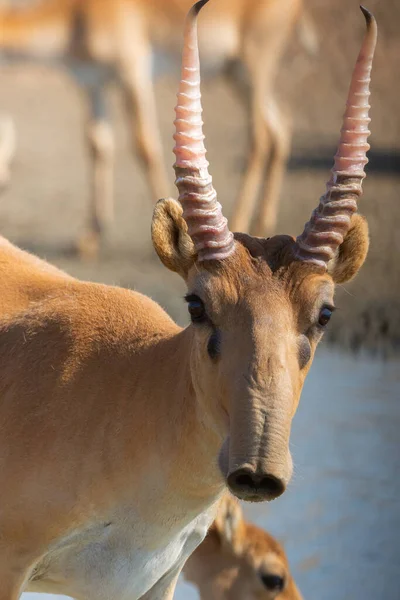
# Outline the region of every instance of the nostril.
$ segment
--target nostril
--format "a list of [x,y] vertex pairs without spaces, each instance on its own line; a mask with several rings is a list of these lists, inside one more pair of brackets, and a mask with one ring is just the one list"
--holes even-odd
[[275,477],[271,475],[269,475],[262,478],[259,485],[260,488],[268,493],[271,499],[277,498],[284,493],[285,489],[285,485],[282,480]]
[[248,474],[243,473],[236,476],[236,484],[240,487],[247,487],[251,489],[255,489],[256,488],[256,484],[252,476]]
[[227,481],[230,490],[238,497],[243,499],[264,500],[271,500],[276,498],[282,494],[285,490],[285,485],[282,480],[272,475],[261,475],[252,472],[247,469],[241,469],[230,474]]

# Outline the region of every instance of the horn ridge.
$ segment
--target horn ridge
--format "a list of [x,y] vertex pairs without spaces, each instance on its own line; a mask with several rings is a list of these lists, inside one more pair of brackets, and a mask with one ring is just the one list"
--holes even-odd
[[305,226],[303,233],[297,239],[297,255],[300,260],[311,262],[325,269],[329,261],[333,258],[349,230],[353,213],[357,211],[357,203],[362,194],[362,182],[365,176],[364,168],[368,161],[366,154],[370,147],[367,141],[370,134],[368,126],[370,122],[369,114],[370,76],[377,35],[377,27],[375,19],[369,11],[361,6],[366,21],[367,29],[352,76],[343,121],[339,143],[329,181],[326,186],[326,193],[320,199],[319,206],[314,211],[310,220]]
[[223,216],[221,206],[217,200],[217,195],[212,184],[212,178],[209,173],[204,142],[200,85],[200,65],[197,34],[197,14],[209,0],[199,0],[189,12],[185,24],[181,80],[177,96],[178,100],[175,110],[176,114],[174,139],[176,143],[174,151],[176,158],[174,166],[176,177],[175,183],[179,192],[179,199],[183,208],[183,216],[188,226],[188,233],[192,237],[199,261],[208,260],[220,260],[229,256],[234,250],[233,234],[229,231],[226,218]]

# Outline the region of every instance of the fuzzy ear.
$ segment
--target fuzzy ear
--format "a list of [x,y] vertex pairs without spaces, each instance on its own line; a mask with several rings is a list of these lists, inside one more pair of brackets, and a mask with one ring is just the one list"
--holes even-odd
[[339,249],[336,257],[332,260],[328,266],[328,270],[332,277],[335,283],[344,283],[350,280],[356,275],[363,264],[367,255],[369,247],[369,232],[366,219],[361,214],[354,214],[352,218],[351,227]]
[[227,549],[236,554],[240,554],[242,551],[242,546],[244,531],[244,523],[242,510],[238,501],[231,495],[226,493],[223,497],[219,505],[216,517],[214,523],[214,531],[217,533],[222,545]]
[[196,254],[192,240],[187,232],[187,225],[185,221],[182,217],[182,208],[180,204],[171,198],[159,200],[154,209],[152,224],[152,237],[153,245],[162,263],[169,269],[180,274],[185,279],[190,268],[196,259]]

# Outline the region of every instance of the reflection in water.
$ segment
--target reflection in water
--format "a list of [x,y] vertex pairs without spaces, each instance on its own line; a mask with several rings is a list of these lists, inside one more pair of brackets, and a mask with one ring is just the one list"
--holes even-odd
[[[316,359],[308,378],[294,423],[292,437],[292,452],[295,464],[295,474],[291,485],[283,497],[269,505],[246,505],[246,515],[284,541],[294,575],[306,599],[341,600],[375,600],[379,598],[398,600],[398,570],[400,518],[400,363],[384,363],[368,359],[356,359],[325,350]],[[190,586],[181,583],[176,594],[176,600],[194,600],[197,595]],[[51,600],[49,595],[25,594],[23,600]]]

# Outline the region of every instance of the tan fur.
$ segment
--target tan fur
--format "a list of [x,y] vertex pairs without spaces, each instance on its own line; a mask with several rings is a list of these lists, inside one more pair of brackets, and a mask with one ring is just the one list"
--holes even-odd
[[154,218],[152,222],[152,235],[154,247],[160,259],[167,268],[185,277],[193,264],[196,257],[193,243],[187,232],[187,227],[186,223],[182,217],[182,209],[180,205],[172,199],[166,199],[158,202],[155,207],[154,212]]
[[10,316],[26,308],[32,303],[39,300],[52,293],[53,285],[62,282],[70,283],[73,279],[55,267],[15,247],[7,240],[0,236],[0,275],[1,279],[0,310],[1,317]]
[[343,283],[352,279],[358,272],[365,260],[369,249],[369,231],[366,219],[360,214],[353,215],[350,229],[343,243],[339,248],[338,253],[338,257],[329,265],[329,269],[336,283]]
[[[273,537],[263,530],[244,520],[240,505],[232,496],[225,494],[219,506],[216,518],[205,539],[188,560],[183,570],[185,579],[197,586],[202,600],[273,600],[301,600],[302,597],[291,575],[287,558],[283,548]],[[263,583],[261,577],[265,574],[281,577],[285,582],[282,591],[268,589]]]
[[[279,490],[234,491],[239,496],[256,501],[281,493],[292,475],[289,447],[290,427],[321,331],[315,326],[322,304],[332,302],[333,278],[295,259],[293,238],[281,235],[268,240],[237,234],[235,254],[221,263],[199,263],[192,257],[180,206],[170,199],[159,203],[154,215],[153,240],[162,260],[185,277],[189,293],[202,297],[209,321],[182,330],[151,299],[127,290],[77,280],[0,239],[0,487],[2,491],[0,518],[0,600],[17,600],[22,590],[61,593],[78,598],[126,598],[169,599],[183,564],[202,539],[213,518],[213,507],[233,473],[242,467],[280,482]],[[341,279],[361,263],[353,244],[347,244],[338,255],[336,270]],[[206,348],[215,329],[221,337],[218,357],[211,359]],[[359,247],[365,247],[365,239],[359,237]]]
[[[231,255],[220,261],[197,260],[179,204],[170,199],[158,202],[152,224],[153,244],[164,264],[184,277],[192,322],[185,330],[177,326],[156,303],[141,294],[110,286],[79,281],[0,239],[0,490],[0,600],[17,600],[24,590],[64,594],[80,600],[171,600],[182,566],[203,539],[212,522],[218,502],[227,487],[239,498],[259,502],[282,495],[293,473],[289,442],[292,419],[333,299],[335,281],[354,275],[364,259],[368,242],[366,228],[357,217],[349,240],[343,243],[329,272],[299,259],[297,242],[287,235],[264,239],[236,233]],[[235,518],[228,530],[218,517],[215,526],[224,532],[225,541],[245,556],[247,538],[261,551],[264,538],[243,524],[245,535],[235,541]],[[249,595],[248,578],[239,578],[234,586],[244,583]],[[233,579],[229,575],[224,586],[232,587]],[[259,550],[247,556],[260,557]]]
[[[179,59],[182,40],[183,20],[191,4],[190,0],[54,0],[44,0],[42,4],[21,10],[0,10],[0,48],[40,58],[60,57],[76,74],[76,68],[85,64],[87,69],[94,71],[111,66],[126,94],[135,144],[146,168],[154,201],[166,195],[169,187],[162,154],[151,74],[151,48],[159,48]],[[232,230],[251,231],[256,235],[266,235],[275,229],[281,184],[290,147],[290,128],[274,97],[275,77],[284,51],[296,22],[307,21],[302,0],[212,0],[203,12],[200,21],[200,42],[204,63],[210,63],[213,72],[223,70],[234,59],[245,67],[250,85],[246,91],[251,145],[247,168],[232,219]],[[79,248],[84,255],[97,253],[101,234],[113,216],[113,172],[114,150],[113,136],[102,97],[106,77],[99,72],[97,83],[89,82],[82,73],[77,78],[88,94],[91,112],[87,126],[88,143],[93,165],[92,197],[87,232],[80,241]],[[245,87],[237,77],[229,77],[242,96]],[[306,40],[312,45],[311,25],[308,17]],[[264,190],[264,172],[267,165],[269,169]],[[261,200],[256,211],[257,198],[261,194]]]

